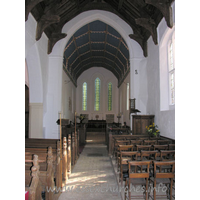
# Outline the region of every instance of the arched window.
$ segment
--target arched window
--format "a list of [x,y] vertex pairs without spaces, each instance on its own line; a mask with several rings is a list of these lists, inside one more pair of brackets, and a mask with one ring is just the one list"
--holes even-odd
[[175,103],[175,70],[174,53],[174,36],[173,34],[172,39],[169,43],[168,50],[168,58],[169,62],[168,66],[169,78],[169,93],[170,105],[174,105]]
[[95,111],[99,111],[100,109],[100,85],[101,83],[99,78],[96,78],[95,81],[95,102],[94,109]]
[[112,111],[112,83],[110,83],[112,82],[108,83],[108,111]]
[[87,83],[85,82],[83,83],[82,94],[82,110],[85,111],[87,110]]
[[175,27],[171,28],[173,29],[168,28],[161,39],[161,40],[159,48],[160,71],[160,109],[161,111],[170,110],[174,110],[175,108]]

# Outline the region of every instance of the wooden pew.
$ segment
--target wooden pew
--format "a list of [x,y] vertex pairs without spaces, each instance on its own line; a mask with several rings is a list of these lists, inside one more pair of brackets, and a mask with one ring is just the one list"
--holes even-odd
[[[60,149],[60,142],[61,141],[57,140],[57,149],[52,149],[53,167],[54,175],[55,181],[56,179],[56,184],[57,188],[60,188],[62,186],[61,171],[61,166]],[[40,147],[41,148],[33,148],[35,147],[29,148],[25,148],[25,155],[28,156],[29,154],[29,157],[34,154],[40,155],[40,161],[43,157],[45,159],[47,157],[47,153],[48,147],[47,149],[46,145],[45,143],[43,149],[41,144]],[[46,167],[45,163],[42,163],[41,165],[41,169],[45,169]],[[35,146],[33,141],[33,143],[29,146]],[[65,159],[65,158],[66,157],[62,158]]]
[[[34,165],[31,168],[31,173],[27,178],[26,174],[26,170],[25,173],[25,191],[29,191],[29,200],[41,200],[42,198],[42,185],[40,180],[39,179],[39,175],[40,173],[39,168],[38,155],[34,155],[33,157],[33,161],[32,159],[30,160],[25,159],[25,164],[27,163],[31,163]],[[31,176],[31,179],[28,177]]]
[[[40,170],[39,177],[39,179],[43,188],[43,191],[46,191],[45,194],[46,199],[53,200],[53,196],[54,194],[53,190],[55,187],[54,176],[53,161],[53,157],[52,148],[50,147],[49,146],[47,155],[44,153],[40,153],[38,156],[39,160],[34,160],[33,164],[37,166],[37,170],[39,170],[40,166],[39,167],[38,163],[46,163],[46,169]],[[26,178],[25,183],[30,182],[31,178],[30,174],[30,170],[26,168],[28,167],[26,165],[25,170],[25,176]],[[31,160],[33,155],[29,154],[25,154],[25,160],[29,161]],[[47,193],[47,189],[51,191],[49,191]],[[49,189],[51,188],[52,190]]]
[[[68,172],[69,174],[71,173],[71,169],[73,168],[77,161],[79,156],[79,142],[80,144],[79,138],[80,140],[79,132],[79,128],[80,127],[76,126],[76,133],[75,131],[75,127],[73,126],[72,126],[66,125],[68,126],[63,126],[62,129],[62,135],[63,139],[65,136],[67,139],[67,146],[71,145],[70,149],[71,153],[71,154],[70,158],[68,157],[68,161],[71,165],[69,168],[69,164],[67,164],[68,168]],[[68,141],[70,138],[70,142]],[[71,159],[71,161],[69,161],[69,159]]]

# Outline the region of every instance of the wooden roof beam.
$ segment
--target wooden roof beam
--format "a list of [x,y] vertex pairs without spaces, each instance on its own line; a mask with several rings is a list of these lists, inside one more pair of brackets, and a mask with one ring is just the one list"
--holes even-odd
[[154,20],[150,18],[138,18],[140,19],[135,19],[136,23],[137,24],[143,27],[148,30],[151,34],[154,42],[156,45],[158,44],[157,39],[157,29],[156,24]]
[[36,41],[37,41],[41,38],[43,31],[44,33],[45,28],[52,24],[57,23],[60,21],[60,17],[57,15],[55,15],[51,13],[46,13],[48,14],[44,14],[38,22],[37,24],[36,35]]
[[25,3],[25,21],[27,21],[28,17],[29,14],[34,7],[39,3],[45,0],[26,0]]
[[142,48],[144,57],[147,57],[148,56],[147,49],[147,41],[144,41],[146,40],[139,35],[137,34],[130,34],[129,37],[137,42],[138,42],[138,43],[141,47]]
[[173,19],[172,10],[171,3],[175,0],[145,0],[145,3],[150,4],[154,6],[158,9],[160,10],[164,17],[166,21],[168,27],[171,28],[173,27]]
[[119,11],[121,9],[123,4],[124,0],[119,0],[118,9]]

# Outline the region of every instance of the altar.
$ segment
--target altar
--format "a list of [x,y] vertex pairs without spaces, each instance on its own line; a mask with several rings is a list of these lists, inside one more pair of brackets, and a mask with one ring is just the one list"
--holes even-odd
[[106,130],[106,120],[88,120],[87,127],[87,132],[105,132]]

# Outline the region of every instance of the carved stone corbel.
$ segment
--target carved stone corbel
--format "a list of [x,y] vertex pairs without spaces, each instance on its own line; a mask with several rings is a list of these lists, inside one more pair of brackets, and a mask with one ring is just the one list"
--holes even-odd
[[37,41],[41,38],[42,34],[46,27],[47,27],[52,24],[57,23],[60,21],[60,17],[57,15],[53,15],[55,14],[47,13],[49,14],[44,14],[38,22],[37,24],[36,37],[36,41]]
[[50,54],[51,53],[53,48],[57,41],[58,41],[66,37],[68,35],[65,33],[58,32],[56,33],[52,33],[52,34],[49,39],[48,42],[48,49],[47,53]]
[[26,0],[25,3],[25,21],[27,21],[28,17],[29,14],[34,7],[39,3],[45,0]]
[[164,17],[167,23],[167,26],[171,28],[173,27],[173,21],[172,10],[171,3],[175,0],[161,0],[163,1],[159,0],[145,0],[145,3],[150,4],[154,6],[158,9],[160,10]]
[[134,20],[137,22],[135,23],[143,27],[148,30],[151,34],[154,42],[156,44],[158,44],[157,39],[157,33],[156,24],[154,20],[150,18],[139,18]]
[[138,42],[141,47],[142,48],[144,57],[147,57],[148,56],[147,51],[147,41],[143,40],[145,39],[140,36],[136,34],[130,34],[129,37],[137,42]]

